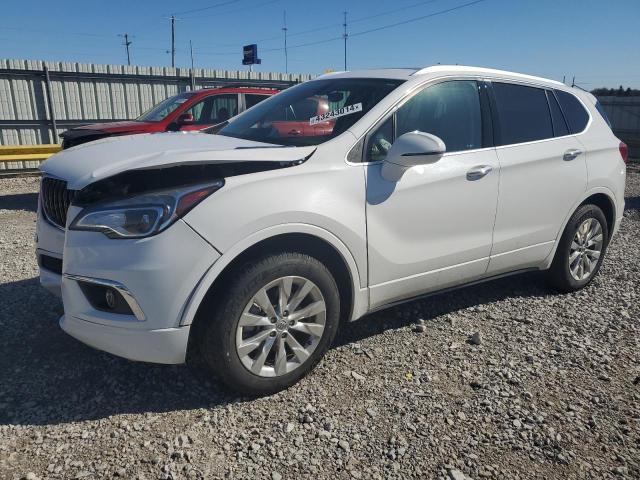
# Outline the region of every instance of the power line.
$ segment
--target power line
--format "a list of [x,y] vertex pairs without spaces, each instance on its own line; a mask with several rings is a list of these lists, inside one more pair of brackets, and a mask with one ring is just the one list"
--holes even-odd
[[376,18],[387,15],[414,8],[439,1],[440,0],[427,0],[390,10],[367,16],[358,18],[351,20],[351,23],[358,23]]
[[[350,20],[350,24],[358,23],[380,17],[432,3],[441,0],[426,0],[411,5],[389,10],[375,14]],[[343,26],[343,23],[333,23],[301,31],[290,33],[288,33],[288,37],[292,37],[304,35],[315,32]],[[252,40],[255,42],[264,42],[279,39],[281,36],[271,36]],[[234,46],[234,44],[220,44],[220,46]]]
[[216,8],[227,5],[235,3],[238,3],[239,0],[229,0],[223,2],[212,5],[205,7],[188,10],[183,11],[179,12],[174,12],[173,15],[183,15],[198,12]]
[[22,32],[37,33],[41,33],[50,34],[54,32],[58,35],[68,35],[88,37],[113,38],[114,34],[84,33],[86,32],[71,32],[67,30],[53,30],[31,29],[27,29],[19,27],[9,27],[1,26],[0,30],[14,30]]
[[[363,17],[356,18],[349,21],[350,24],[363,22],[387,15],[418,7],[439,1],[441,0],[423,0],[422,2],[414,3],[410,5],[405,5],[404,7],[396,8]],[[344,26],[343,23],[339,23],[326,24],[321,26],[295,32],[287,32],[287,37],[289,38],[330,29]],[[273,40],[278,40],[282,37],[279,35],[260,38],[250,40],[252,43],[267,42]],[[216,46],[225,47],[233,47],[238,44],[232,43],[221,43]],[[243,43],[250,43],[249,40]]]
[[249,5],[243,8],[239,8],[235,9],[221,11],[211,15],[201,15],[182,17],[187,20],[204,19],[214,17],[218,17],[222,15],[231,14],[229,13],[245,12],[250,9],[253,9],[272,4],[277,2],[281,0],[269,0],[262,3],[257,4],[253,5]]
[[351,34],[351,36],[358,36],[363,35],[398,26],[416,22],[422,20],[454,11],[486,1],[487,0],[476,0],[454,7],[429,14],[393,23]]
[[[415,22],[440,15],[448,13],[486,1],[487,0],[475,0],[470,2],[450,8],[425,15],[397,22],[384,25],[378,27],[349,34],[349,37],[359,36],[402,25]],[[321,44],[344,39],[344,33],[343,35],[315,41],[294,45],[289,45],[288,49],[297,48],[301,48]],[[263,52],[276,51],[282,50],[282,48],[272,48],[263,50]]]

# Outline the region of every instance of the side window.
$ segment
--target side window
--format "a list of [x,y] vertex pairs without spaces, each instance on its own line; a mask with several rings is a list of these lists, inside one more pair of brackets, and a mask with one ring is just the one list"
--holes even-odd
[[393,123],[393,116],[391,116],[386,120],[368,137],[366,144],[366,156],[365,161],[370,162],[383,161],[386,157],[387,153],[391,146],[394,140]]
[[552,118],[552,120],[554,135],[556,137],[564,136],[569,134],[569,131],[565,121],[564,117],[553,92],[548,90],[546,91]]
[[447,152],[451,152],[482,148],[482,113],[478,85],[475,81],[458,80],[439,83],[426,88],[412,97],[391,116],[368,135],[365,148],[364,161],[371,162],[384,160],[389,149],[397,136],[416,130],[436,135],[444,141]]
[[268,98],[268,95],[252,94],[245,94],[245,98],[246,108],[248,109]]
[[578,99],[572,94],[559,90],[555,90],[556,95],[568,124],[570,132],[573,134],[582,132],[585,129],[589,119],[589,115]]
[[520,143],[550,138],[554,136],[550,111],[546,96],[545,90],[538,88],[514,84],[492,82],[499,120],[500,132],[500,144],[504,145]]
[[236,94],[231,94],[227,95],[213,95],[208,97],[191,107],[186,113],[191,113],[194,118],[194,123],[200,125],[205,125],[221,123],[236,115],[238,99]]
[[447,152],[463,151],[482,147],[482,118],[478,85],[475,81],[460,81],[443,82],[426,88],[414,96],[398,109],[396,113],[396,135],[399,136],[405,133],[416,130],[435,135],[441,138],[445,143]]

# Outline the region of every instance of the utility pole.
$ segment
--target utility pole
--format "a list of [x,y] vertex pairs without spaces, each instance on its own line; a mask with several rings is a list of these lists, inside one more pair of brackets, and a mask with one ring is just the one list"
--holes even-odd
[[193,51],[192,42],[193,41],[189,40],[190,49],[191,63],[191,68],[193,71],[194,67],[194,60]]
[[124,38],[124,43],[122,44],[126,47],[127,63],[129,65],[131,65],[130,54],[130,48],[129,48],[132,43],[133,42],[129,40],[129,36],[127,32],[119,36]]
[[347,30],[347,11],[343,11],[344,19],[343,25],[344,29],[343,37],[344,41],[344,69],[346,72],[347,68],[347,39],[348,35]]
[[175,68],[175,22],[176,18],[174,14],[170,17],[171,21],[171,66]]
[[287,40],[287,33],[288,27],[287,29],[286,14],[286,9],[283,13],[284,25],[282,29],[284,33],[284,42],[285,64],[285,73],[288,73],[288,61]]
[[195,90],[194,66],[194,60],[192,42],[190,39],[189,42],[190,47],[191,65],[190,77],[191,85],[191,91]]

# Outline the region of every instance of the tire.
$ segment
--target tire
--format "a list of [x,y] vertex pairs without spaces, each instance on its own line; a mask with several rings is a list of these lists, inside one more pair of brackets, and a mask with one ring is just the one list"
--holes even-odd
[[[200,337],[200,353],[206,368],[232,390],[252,396],[260,396],[274,393],[293,385],[314,368],[333,342],[340,322],[340,296],[335,280],[327,268],[315,258],[300,253],[289,252],[266,256],[242,267],[235,272],[229,285],[218,293],[206,315]],[[288,301],[280,303],[281,295]],[[289,306],[293,312],[286,311]]]
[[[559,243],[551,266],[546,275],[547,282],[553,288],[561,292],[569,293],[582,289],[594,279],[600,268],[608,245],[609,235],[606,219],[601,209],[597,205],[588,204],[580,206],[572,216],[566,226]],[[582,276],[580,269],[580,257],[586,258],[587,262],[583,262]],[[585,224],[590,228],[579,235],[578,228],[585,228]],[[596,232],[589,240],[592,225]],[[594,258],[595,254],[589,252],[599,251],[598,257]],[[599,246],[596,240],[600,234],[601,240]],[[594,222],[597,222],[598,228]]]

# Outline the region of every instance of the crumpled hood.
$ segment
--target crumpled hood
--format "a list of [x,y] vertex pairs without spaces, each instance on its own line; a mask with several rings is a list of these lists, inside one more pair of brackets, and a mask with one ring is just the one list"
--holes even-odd
[[112,137],[77,146],[63,151],[51,157],[40,166],[40,170],[44,173],[67,181],[68,188],[78,190],[95,181],[129,170],[147,169],[179,164],[208,164],[236,162],[270,162],[302,160],[312,154],[316,147],[287,147],[217,135],[198,133],[175,132]]

